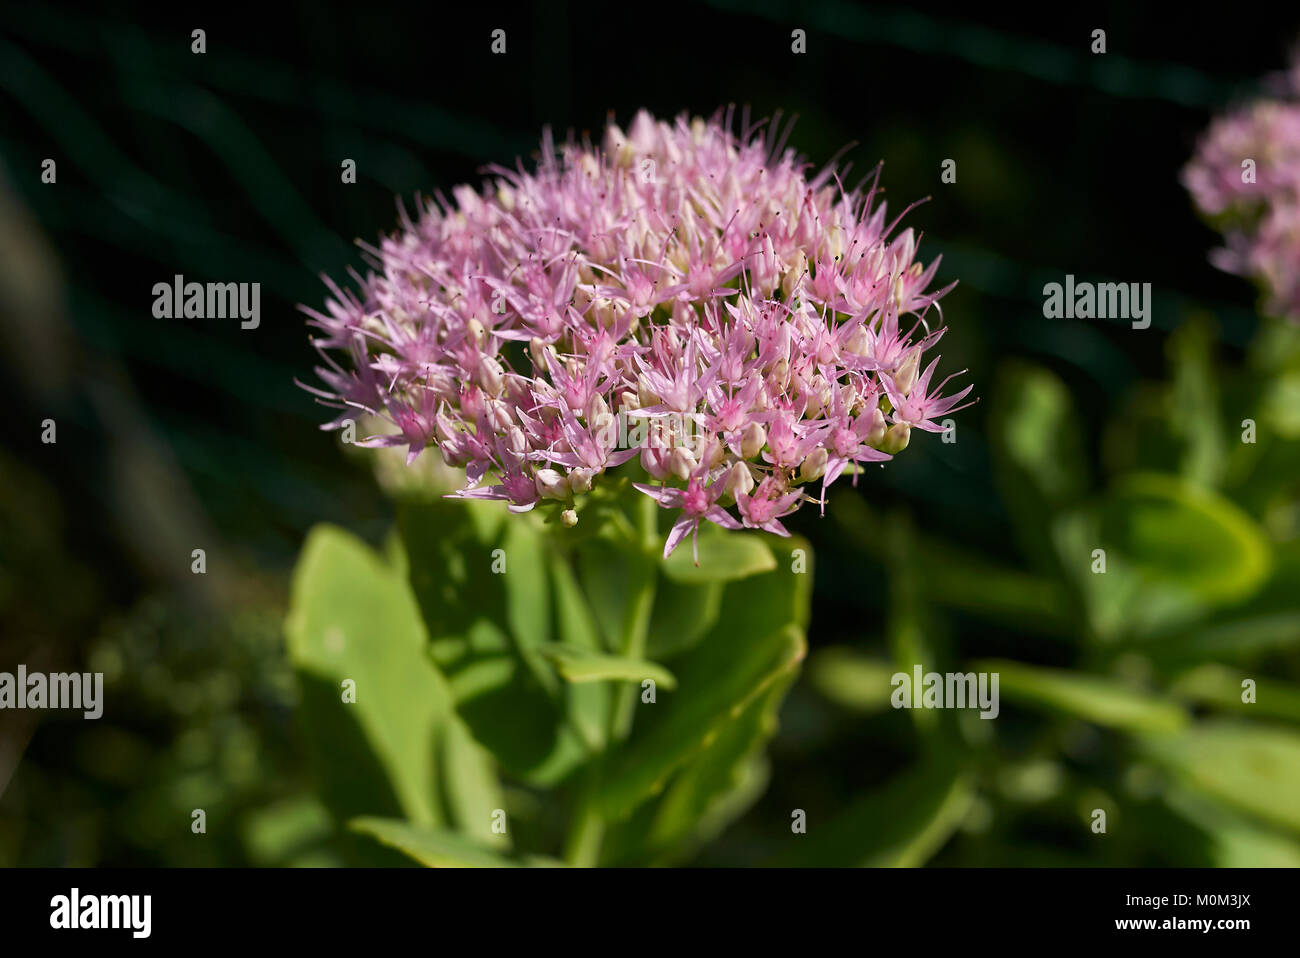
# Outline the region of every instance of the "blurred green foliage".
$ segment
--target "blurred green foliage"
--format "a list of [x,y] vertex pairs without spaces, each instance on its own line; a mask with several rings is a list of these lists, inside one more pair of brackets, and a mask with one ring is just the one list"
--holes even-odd
[[[1300,681],[1300,528],[1298,524],[1300,436],[1267,398],[1300,367],[1300,329],[1266,325],[1247,365],[1231,370],[1216,361],[1211,318],[1195,314],[1168,339],[1169,378],[1140,385],[1104,434],[1105,460],[1089,465],[1070,392],[1050,370],[1015,360],[999,371],[990,417],[993,463],[1024,558],[1012,565],[919,535],[904,514],[879,515],[856,499],[836,502],[833,515],[892,580],[891,621],[879,644],[830,647],[813,654],[810,682],[838,711],[898,721],[888,706],[891,674],[922,662],[927,670],[997,672],[1004,706],[997,721],[972,721],[969,714],[915,712],[920,759],[828,825],[833,832],[812,860],[842,863],[916,863],[948,843],[938,860],[946,864],[1300,865]],[[954,641],[954,622],[970,618],[965,630],[992,636],[1003,630],[1039,634],[1042,651],[1025,661],[973,658]],[[896,793],[912,813],[916,844],[880,850],[888,798]],[[1106,833],[1091,830],[1094,809],[1106,811]]]

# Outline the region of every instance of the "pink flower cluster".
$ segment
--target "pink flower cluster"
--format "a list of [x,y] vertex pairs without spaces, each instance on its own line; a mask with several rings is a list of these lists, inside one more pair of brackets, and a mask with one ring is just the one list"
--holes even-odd
[[[832,167],[810,176],[806,163],[763,132],[731,133],[731,117],[660,122],[642,111],[626,132],[611,124],[600,149],[570,141],[557,155],[547,134],[537,171],[491,167],[494,179],[479,193],[465,185],[420,206],[417,220],[402,214],[400,230],[367,251],[373,268],[352,294],[329,282],[327,312],[307,310],[323,358],[321,400],[342,410],[329,429],[364,412],[389,420],[397,431],[362,444],[408,447],[408,463],[433,444],[448,464],[466,470],[464,497],[505,500],[517,513],[553,499],[566,523],[576,522],[575,502],[608,470],[636,457],[652,481],[636,487],[679,514],[666,544],[665,556],[703,521],[787,534],[779,520],[807,500],[825,505],[825,489],[847,470],[886,460],[907,445],[911,428],[937,432],[971,387],[946,397],[923,356],[942,336],[921,318],[946,289],[927,292],[939,262],[922,267],[911,229],[895,233],[873,184],[866,191],[844,189]],[[816,497],[804,490],[819,479]]]
[[1225,234],[1225,247],[1212,253],[1213,264],[1226,271],[1255,279],[1266,291],[1266,311],[1300,323],[1300,59],[1278,86],[1277,95],[1261,99],[1216,119],[1202,138],[1196,154],[1183,171],[1183,181],[1199,209],[1219,225]]

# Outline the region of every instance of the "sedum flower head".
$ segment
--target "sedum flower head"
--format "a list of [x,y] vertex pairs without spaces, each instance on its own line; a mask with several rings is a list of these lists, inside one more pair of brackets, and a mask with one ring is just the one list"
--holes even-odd
[[331,284],[325,312],[307,309],[324,362],[318,397],[341,410],[330,429],[363,412],[388,420],[393,429],[362,444],[407,447],[409,463],[432,445],[448,465],[466,470],[461,497],[505,500],[516,513],[553,499],[572,525],[574,499],[588,493],[606,472],[636,457],[652,481],[636,487],[677,516],[664,550],[667,555],[703,522],[787,533],[780,520],[807,501],[825,505],[825,490],[847,471],[888,459],[907,445],[911,430],[940,431],[939,419],[959,408],[970,387],[946,396],[928,353],[941,337],[923,318],[946,289],[930,290],[939,259],[925,267],[917,258],[917,237],[888,220],[876,186],[846,190],[831,167],[817,173],[761,131],[735,135],[727,118],[657,121],[642,111],[626,132],[611,124],[600,148],[571,141],[556,152],[547,133],[537,169],[491,167],[492,180],[478,193],[466,185],[419,205],[418,215],[368,251],[372,268],[353,293]]
[[1196,153],[1183,172],[1183,181],[1200,211],[1220,225],[1225,235],[1225,247],[1214,252],[1211,260],[1222,270],[1255,279],[1267,291],[1266,311],[1300,323],[1300,55],[1289,73],[1275,82],[1275,95],[1256,101],[1216,119],[1202,137]]

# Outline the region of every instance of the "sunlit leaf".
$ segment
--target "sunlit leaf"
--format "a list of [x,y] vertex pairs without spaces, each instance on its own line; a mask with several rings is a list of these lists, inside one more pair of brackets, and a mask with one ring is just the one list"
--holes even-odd
[[1147,579],[1155,583],[1174,584],[1207,601],[1231,602],[1248,597],[1262,585],[1272,564],[1268,541],[1254,520],[1223,497],[1175,477],[1143,473],[1123,480],[1115,489],[1103,508],[1101,533],[1104,543],[1114,546]]
[[775,560],[770,549],[759,533],[730,532],[710,526],[701,530],[699,536],[699,561],[696,565],[690,541],[683,542],[662,565],[663,575],[673,581],[688,584],[732,581],[770,571],[775,567]]
[[975,662],[974,669],[998,675],[999,696],[1009,701],[1033,707],[1044,707],[1100,725],[1123,730],[1153,733],[1169,733],[1180,729],[1189,721],[1186,712],[1176,704],[1149,694],[1131,689],[1113,680],[1080,672],[1035,667],[1003,660]]
[[1167,767],[1189,786],[1273,825],[1300,832],[1300,732],[1263,724],[1229,720],[1214,720],[1196,724],[1178,735],[1151,738],[1144,743],[1151,756]]
[[671,672],[652,662],[598,653],[593,653],[577,647],[557,644],[548,644],[539,647],[539,651],[548,659],[554,662],[559,672],[567,681],[575,683],[606,681],[621,681],[640,682],[651,679],[660,687],[670,690],[676,687],[676,681]]
[[892,691],[891,680],[897,669],[893,664],[877,659],[870,658],[846,647],[828,647],[814,654],[810,659],[807,670],[810,683],[826,698],[842,707],[862,712],[875,712],[887,708]]
[[[414,600],[405,582],[364,543],[340,529],[321,525],[310,532],[294,575],[286,630],[290,655],[303,684],[303,725],[332,804],[345,815],[398,811],[414,822],[430,825],[446,821],[437,799],[435,754],[439,727],[452,716],[451,692],[427,653],[427,638]],[[354,683],[355,702],[344,701],[343,682]]]

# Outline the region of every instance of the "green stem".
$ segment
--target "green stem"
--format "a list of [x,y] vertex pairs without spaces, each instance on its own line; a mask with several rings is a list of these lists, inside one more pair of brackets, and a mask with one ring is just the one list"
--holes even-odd
[[[565,859],[574,866],[588,867],[598,864],[605,823],[596,805],[595,796],[600,783],[601,771],[613,748],[625,741],[631,732],[640,686],[634,682],[614,686],[614,701],[604,753],[592,763],[580,793],[565,848]],[[644,658],[649,625],[656,592],[658,570],[655,552],[657,545],[657,505],[649,496],[637,496],[637,530],[639,539],[628,553],[629,567],[629,587],[623,619],[619,655],[629,658]]]

